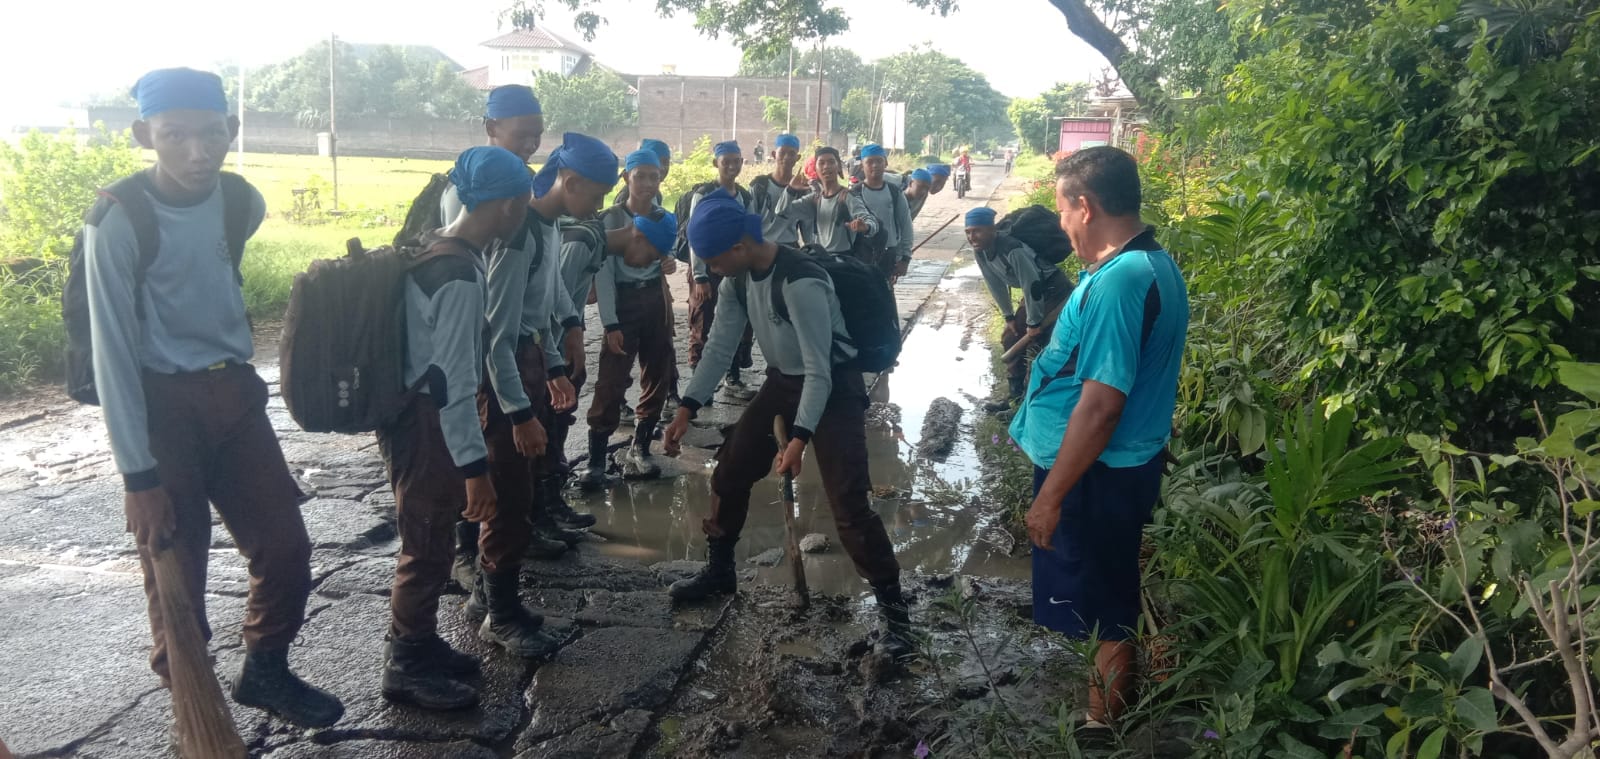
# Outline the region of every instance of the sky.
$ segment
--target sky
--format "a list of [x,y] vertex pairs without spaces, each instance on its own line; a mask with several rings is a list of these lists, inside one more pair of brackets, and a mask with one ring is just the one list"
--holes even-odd
[[[497,16],[508,0],[450,0],[444,3],[409,0],[276,0],[251,4],[196,0],[79,0],[10,3],[0,16],[10,33],[0,49],[0,126],[40,122],[61,106],[80,103],[94,93],[127,89],[146,69],[182,65],[206,69],[237,60],[251,67],[289,58],[332,33],[349,42],[433,45],[468,69],[488,62],[477,44],[501,33]],[[851,48],[869,62],[927,41],[986,75],[995,88],[1007,96],[1033,96],[1059,81],[1085,81],[1096,75],[1105,61],[1070,33],[1063,18],[1046,0],[963,0],[960,10],[944,19],[895,0],[853,0],[839,3],[852,18],[852,31],[829,42]],[[584,42],[565,11],[550,9],[544,25],[591,50],[604,65],[628,74],[653,74],[672,63],[681,75],[732,75],[741,55],[728,39],[709,40],[697,32],[688,18],[657,19],[654,0],[602,0],[596,9],[608,22],[593,41]]]

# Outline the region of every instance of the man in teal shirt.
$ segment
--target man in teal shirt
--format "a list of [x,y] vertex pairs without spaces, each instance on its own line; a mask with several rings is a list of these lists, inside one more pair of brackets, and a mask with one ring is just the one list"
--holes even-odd
[[1090,684],[1086,729],[1103,729],[1120,716],[1132,697],[1136,653],[1131,640],[1138,622],[1141,536],[1159,495],[1163,449],[1169,439],[1189,313],[1186,288],[1177,266],[1140,218],[1141,193],[1136,161],[1126,152],[1108,146],[1080,150],[1056,165],[1056,189],[1061,225],[1086,269],[1063,310],[1050,343],[1033,364],[1026,395],[1011,426],[1011,435],[1035,465],[1035,499],[1025,519],[1033,549],[1034,618],[1037,623],[1074,638],[1096,638],[1096,676]]

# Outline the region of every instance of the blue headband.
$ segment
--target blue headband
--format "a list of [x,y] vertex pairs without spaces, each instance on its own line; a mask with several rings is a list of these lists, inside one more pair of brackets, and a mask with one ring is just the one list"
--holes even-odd
[[932,176],[928,170],[919,168],[914,170],[910,174],[911,181],[919,181],[932,184]]
[[628,175],[636,168],[643,166],[650,166],[659,168],[661,164],[658,155],[651,149],[639,149],[628,154],[625,160],[623,172]]
[[504,148],[492,146],[477,146],[462,152],[448,176],[455,187],[459,198],[469,213],[481,203],[519,196],[530,191],[531,183],[527,165],[519,158]]
[[798,150],[802,147],[799,138],[792,134],[781,134],[774,140],[774,148],[781,148],[788,147]]
[[141,121],[168,110],[195,110],[228,113],[227,104],[220,77],[212,73],[186,68],[171,68],[151,71],[139,79],[130,92],[138,103]]
[[996,210],[986,207],[977,207],[968,211],[965,216],[965,226],[970,228],[973,227],[986,227],[995,225],[996,214]]
[[860,148],[860,158],[865,159],[871,157],[887,157],[887,152],[878,144],[874,143],[870,143]]
[[713,153],[714,158],[720,157],[730,154],[741,154],[741,149],[736,141],[726,141],[718,143],[714,146]]
[[654,152],[660,160],[664,162],[670,160],[672,155],[671,148],[664,142],[660,140],[647,138],[642,140],[640,144],[640,149],[650,150]]
[[634,226],[646,237],[657,250],[660,255],[669,255],[676,241],[678,224],[676,216],[669,212],[665,212],[659,220],[653,220],[643,215],[634,215],[633,220]]
[[931,176],[937,177],[941,176],[948,177],[951,172],[950,166],[945,164],[930,164],[927,169]]
[[724,193],[712,193],[698,202],[688,224],[687,237],[694,254],[702,259],[710,259],[725,253],[747,235],[757,242],[763,242],[761,216],[749,213],[736,199]]
[[615,185],[618,179],[618,161],[614,152],[603,142],[595,138],[569,131],[564,136],[562,145],[553,151],[534,179],[533,188],[536,197],[543,197],[554,185],[560,169],[569,169],[584,177],[607,187]]
[[489,119],[504,119],[530,115],[542,115],[540,102],[531,88],[523,85],[503,85],[490,91],[486,103],[485,117]]

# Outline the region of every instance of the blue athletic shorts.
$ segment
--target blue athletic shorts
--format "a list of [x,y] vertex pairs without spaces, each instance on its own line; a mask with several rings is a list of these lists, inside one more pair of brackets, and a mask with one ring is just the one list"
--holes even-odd
[[[1032,548],[1033,612],[1035,623],[1073,638],[1088,639],[1092,633],[1100,640],[1127,640],[1135,633],[1140,612],[1140,551],[1143,528],[1149,521],[1158,498],[1163,465],[1160,455],[1140,466],[1114,469],[1097,460],[1062,502],[1061,518],[1052,539],[1053,551]],[[1035,467],[1033,491],[1037,494],[1049,471]]]

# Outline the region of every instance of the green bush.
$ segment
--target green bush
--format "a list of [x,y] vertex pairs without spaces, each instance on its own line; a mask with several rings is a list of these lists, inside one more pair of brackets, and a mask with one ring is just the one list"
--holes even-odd
[[15,257],[49,258],[64,257],[70,252],[73,237],[81,227],[84,214],[95,201],[97,190],[138,170],[143,165],[139,154],[128,140],[127,132],[111,132],[99,123],[86,141],[69,129],[53,136],[34,129],[15,147],[0,141],[0,223],[0,258]]
[[61,316],[60,293],[65,276],[65,260],[57,257],[29,270],[18,272],[9,267],[0,267],[0,333],[7,337],[0,341],[0,394],[10,394],[23,388],[40,377],[53,376],[60,373],[65,342],[65,331]]

